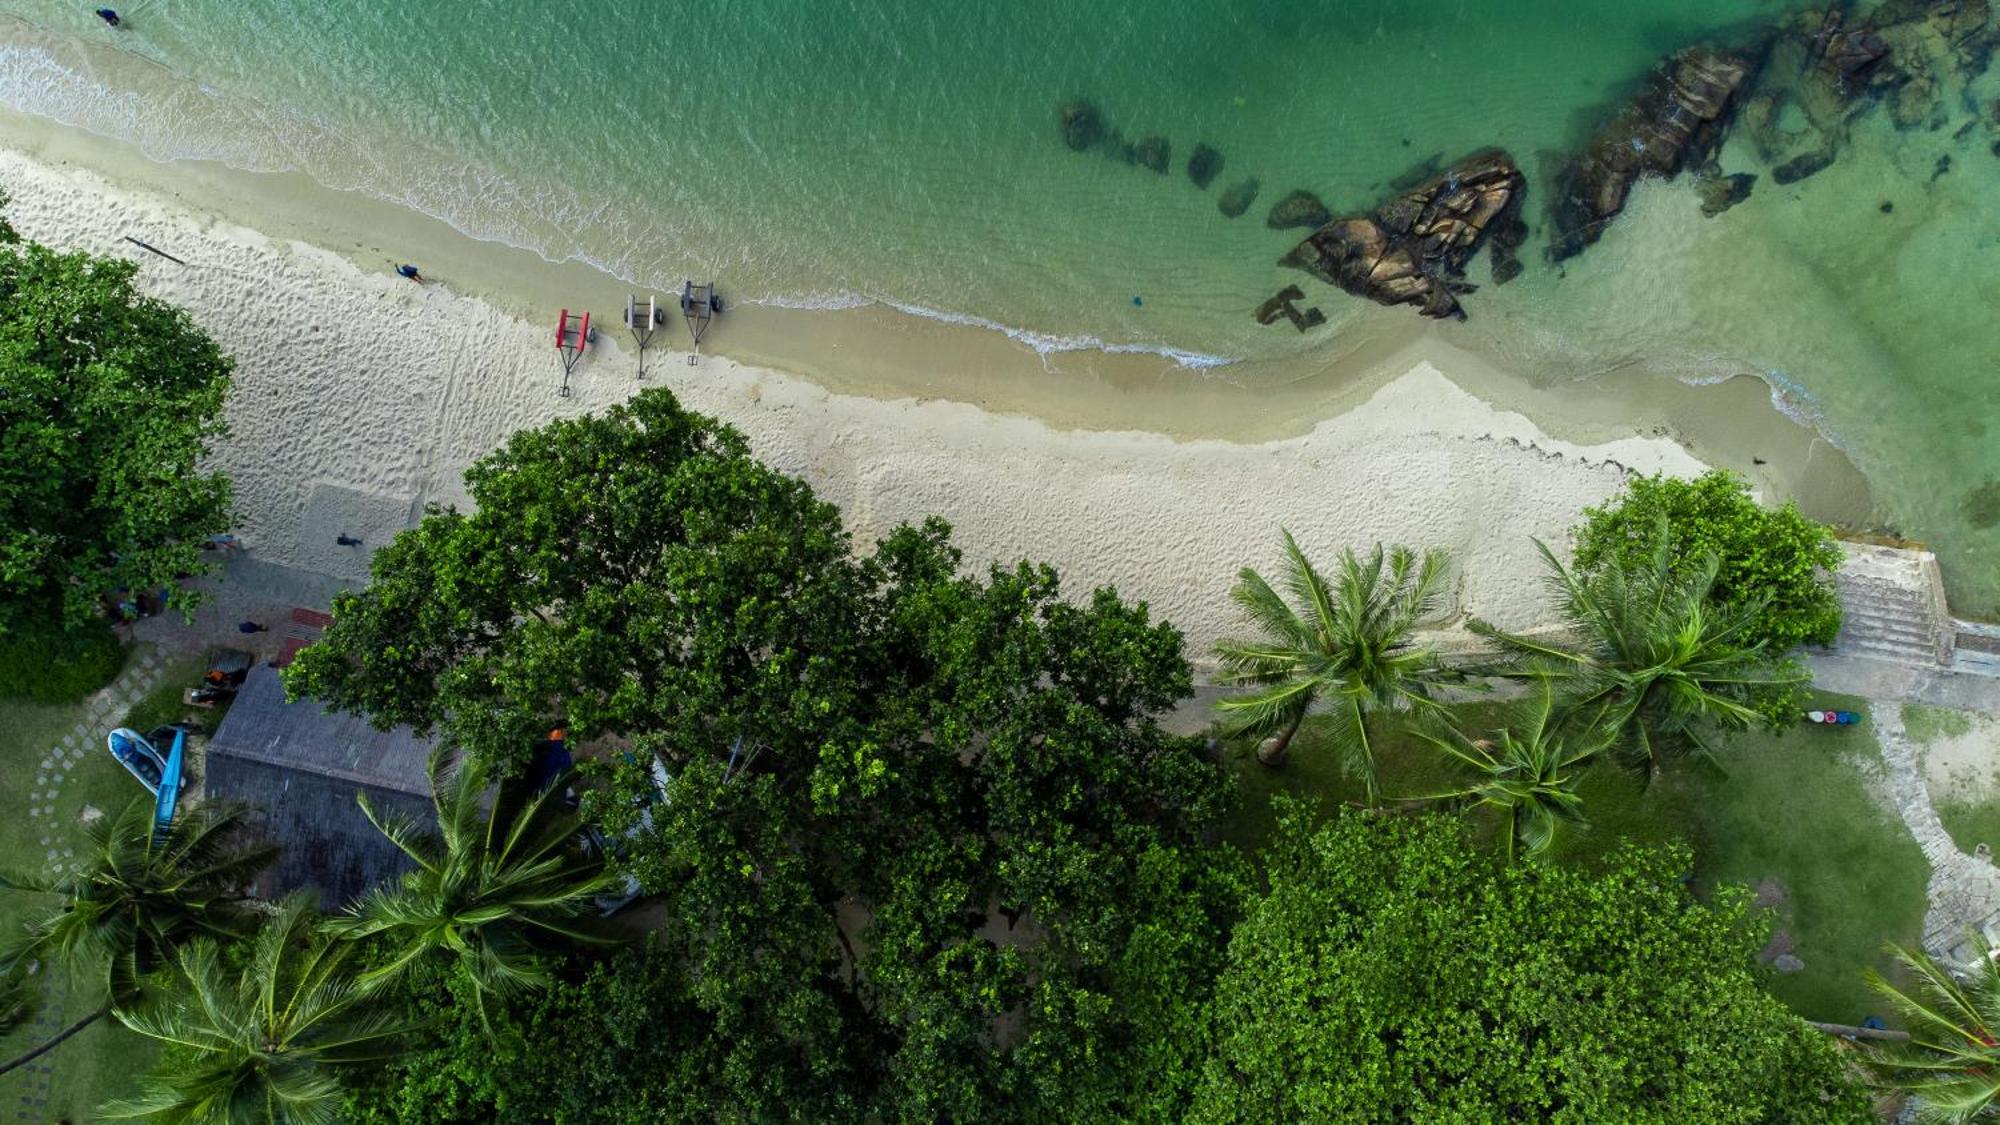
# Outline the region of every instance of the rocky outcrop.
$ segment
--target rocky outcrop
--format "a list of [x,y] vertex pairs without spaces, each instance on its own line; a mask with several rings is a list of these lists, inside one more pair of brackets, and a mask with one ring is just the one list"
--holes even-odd
[[1079,99],[1063,104],[1059,109],[1058,116],[1064,142],[1072,151],[1084,152],[1096,147],[1103,141],[1105,134],[1105,125],[1100,111],[1090,101]]
[[1748,198],[1758,176],[1750,173],[1738,173],[1727,175],[1708,175],[1701,178],[1696,186],[1702,201],[1701,208],[1704,215],[1711,217],[1718,215]]
[[1224,165],[1224,157],[1218,150],[1205,143],[1197,143],[1192,150],[1187,165],[1187,174],[1197,188],[1205,191],[1219,174]]
[[1831,165],[1834,160],[1834,153],[1830,150],[1805,153],[1780,165],[1772,171],[1772,180],[1781,185],[1789,185],[1806,179]]
[[1267,225],[1274,229],[1287,229],[1301,227],[1317,228],[1326,224],[1333,216],[1317,196],[1305,190],[1294,190],[1273,206],[1267,217]]
[[1425,316],[1464,318],[1458,296],[1475,288],[1463,281],[1463,269],[1490,227],[1512,226],[1525,190],[1525,178],[1507,153],[1494,149],[1478,152],[1389,200],[1372,214],[1335,219],[1320,228],[1280,260],[1282,265],[1302,269],[1352,294],[1386,305],[1415,304]]
[[1154,135],[1144,138],[1132,146],[1130,159],[1141,166],[1163,175],[1169,171],[1171,160],[1171,143],[1166,137]]
[[1669,57],[1657,69],[1638,96],[1613,115],[1563,171],[1553,205],[1553,237],[1548,256],[1555,262],[1571,257],[1596,240],[1624,206],[1632,185],[1644,174],[1668,178],[1707,161],[1723,134],[1738,93],[1754,70],[1754,60],[1747,54],[1696,46]]
[[1243,215],[1255,201],[1260,191],[1260,181],[1253,177],[1231,186],[1223,191],[1218,200],[1218,209],[1225,217],[1233,219]]

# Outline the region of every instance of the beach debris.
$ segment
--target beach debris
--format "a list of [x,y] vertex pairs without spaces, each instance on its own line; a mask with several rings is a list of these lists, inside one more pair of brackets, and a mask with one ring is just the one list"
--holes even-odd
[[697,284],[689,280],[684,282],[683,292],[680,299],[682,311],[691,336],[691,349],[688,360],[689,365],[695,365],[698,361],[700,343],[714,316],[724,312],[724,303],[712,283]]
[[1205,143],[1197,143],[1192,150],[1186,168],[1188,176],[1197,188],[1205,191],[1219,174],[1225,163],[1223,155],[1216,149]]
[[624,312],[624,322],[635,338],[638,355],[637,379],[645,378],[645,353],[655,332],[667,322],[667,311],[659,307],[657,297],[649,295],[642,306],[636,294],[628,294],[628,300]]
[[1169,171],[1171,160],[1171,143],[1166,137],[1155,135],[1144,138],[1132,146],[1129,159],[1141,166],[1163,175]]
[[1300,311],[1294,303],[1304,298],[1304,292],[1298,285],[1294,284],[1286,287],[1260,305],[1255,314],[1256,323],[1269,326],[1282,316],[1290,321],[1298,331],[1303,332],[1325,322],[1325,316],[1319,308],[1315,307]]
[[124,240],[142,249],[180,265],[187,266],[189,263],[142,240],[128,235],[123,236]]
[[1306,190],[1294,190],[1275,204],[1267,216],[1267,225],[1274,229],[1286,229],[1298,227],[1317,228],[1326,224],[1333,216],[1316,195]]
[[1218,200],[1218,209],[1225,217],[1233,219],[1239,217],[1246,212],[1258,196],[1261,184],[1259,180],[1253,177],[1242,181],[1224,190]]
[[1704,215],[1710,217],[1718,215],[1748,198],[1758,177],[1752,173],[1736,173],[1720,176],[1703,174],[1696,182],[1697,191],[1701,198],[1701,210]]
[[1515,230],[1526,184],[1523,174],[1504,150],[1488,149],[1470,155],[1439,174],[1395,196],[1371,214],[1334,219],[1317,230],[1280,260],[1280,264],[1301,269],[1354,295],[1386,305],[1415,304],[1426,317],[1465,317],[1457,297],[1476,288],[1463,280],[1463,270],[1489,228],[1507,228],[1509,241],[1517,247],[1526,230]]
[[1836,157],[1831,148],[1803,154],[1780,165],[1772,171],[1772,180],[1781,185],[1787,185],[1804,180],[1831,165]]
[[1561,173],[1552,206],[1553,236],[1548,255],[1557,263],[1578,253],[1598,239],[1609,222],[1622,211],[1632,185],[1644,174],[1670,179],[1689,168],[1699,168],[1710,160],[1724,133],[1739,90],[1756,68],[1756,59],[1748,53],[1693,46],[1668,57],[1655,70],[1639,94],[1613,114]]
[[586,348],[596,337],[590,326],[590,313],[586,311],[577,319],[565,308],[560,311],[555,343],[564,378],[558,392],[558,397],[570,397],[570,379]]
[[1086,100],[1078,99],[1064,103],[1059,109],[1058,115],[1065,144],[1073,151],[1084,152],[1098,146],[1105,137],[1106,127],[1100,112],[1094,104]]

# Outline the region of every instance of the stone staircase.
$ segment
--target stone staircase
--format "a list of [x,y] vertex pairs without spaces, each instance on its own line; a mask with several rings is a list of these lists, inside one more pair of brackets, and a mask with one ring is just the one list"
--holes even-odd
[[1835,653],[1910,665],[1936,667],[1950,663],[1959,631],[1946,612],[1941,576],[1933,553],[1850,543],[1841,544],[1848,558],[1835,579],[1844,610],[1842,627],[1833,647]]

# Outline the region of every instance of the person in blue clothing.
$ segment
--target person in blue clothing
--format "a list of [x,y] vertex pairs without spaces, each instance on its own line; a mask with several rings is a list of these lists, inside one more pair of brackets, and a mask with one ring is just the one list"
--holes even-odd
[[99,8],[94,10],[96,15],[112,28],[119,28],[122,24],[121,18],[115,9],[108,8]]
[[412,264],[400,264],[396,266],[396,274],[419,284],[423,284],[423,279],[418,268]]

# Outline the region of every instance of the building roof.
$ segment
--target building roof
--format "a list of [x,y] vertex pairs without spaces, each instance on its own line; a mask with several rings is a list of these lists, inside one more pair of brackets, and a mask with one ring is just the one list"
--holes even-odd
[[340,910],[375,884],[396,879],[413,864],[371,825],[356,801],[363,792],[379,814],[405,813],[425,823],[433,816],[425,768],[434,740],[418,737],[406,727],[382,733],[354,715],[325,713],[314,701],[287,704],[276,668],[263,664],[252,670],[208,746],[203,783],[208,799],[249,803],[252,831],[282,847],[278,861],[258,879],[252,893],[273,899],[303,887],[317,890],[323,910]]
[[361,717],[345,713],[329,713],[313,700],[287,704],[278,670],[268,664],[253,667],[208,747],[208,755],[222,754],[362,785],[426,796],[430,793],[426,767],[435,739],[417,737],[407,726],[380,732]]

